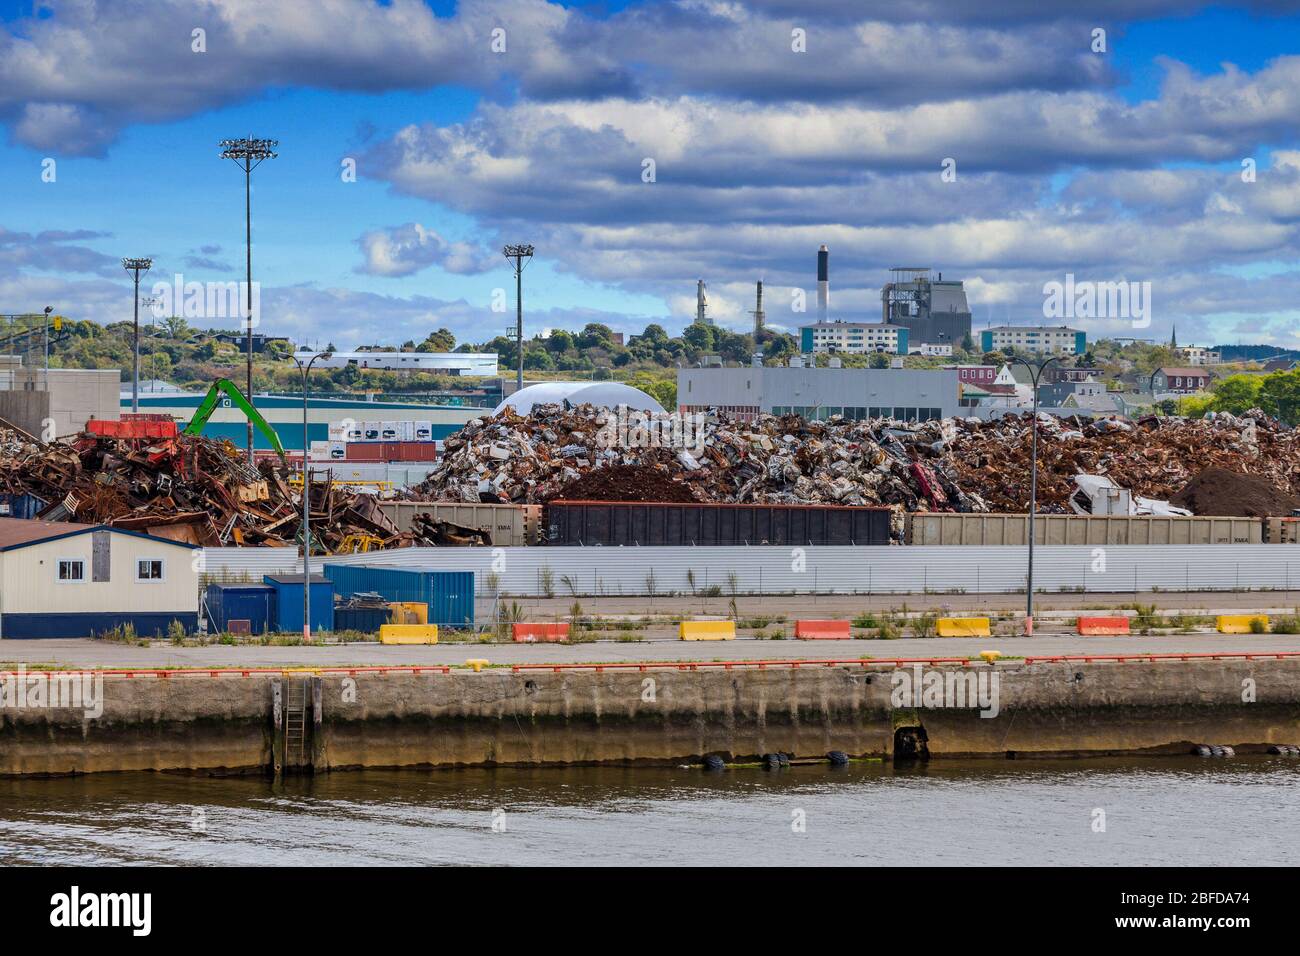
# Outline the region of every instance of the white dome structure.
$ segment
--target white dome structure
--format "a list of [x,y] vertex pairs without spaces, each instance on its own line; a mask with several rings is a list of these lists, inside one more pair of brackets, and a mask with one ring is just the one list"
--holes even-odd
[[643,391],[622,383],[606,381],[602,382],[545,382],[527,386],[511,395],[495,408],[494,415],[509,407],[515,414],[528,415],[534,406],[559,403],[567,400],[571,405],[590,404],[594,406],[613,409],[623,404],[631,409],[664,414],[664,408],[653,398]]

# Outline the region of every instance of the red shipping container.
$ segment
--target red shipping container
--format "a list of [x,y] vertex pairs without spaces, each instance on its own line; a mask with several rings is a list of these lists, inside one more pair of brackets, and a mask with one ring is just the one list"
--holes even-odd
[[351,442],[344,445],[345,460],[359,462],[378,462],[383,461],[383,443],[371,442]]

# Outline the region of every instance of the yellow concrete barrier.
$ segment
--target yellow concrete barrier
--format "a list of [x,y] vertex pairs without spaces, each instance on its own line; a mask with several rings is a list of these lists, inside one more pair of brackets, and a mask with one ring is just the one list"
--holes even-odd
[[991,636],[989,617],[966,617],[964,618],[939,618],[937,624],[937,634],[941,637],[958,637]]
[[1217,630],[1222,633],[1236,634],[1253,633],[1252,626],[1252,621],[1262,622],[1263,630],[1269,631],[1269,618],[1265,615],[1218,615],[1217,620]]
[[394,624],[418,624],[422,625],[428,623],[428,604],[423,602],[391,602],[388,604],[390,615],[390,622]]
[[735,623],[731,621],[684,621],[680,623],[679,635],[681,640],[695,641],[710,640],[733,640],[735,636]]
[[383,644],[421,645],[438,644],[438,625],[422,624],[385,624],[380,626],[380,639]]

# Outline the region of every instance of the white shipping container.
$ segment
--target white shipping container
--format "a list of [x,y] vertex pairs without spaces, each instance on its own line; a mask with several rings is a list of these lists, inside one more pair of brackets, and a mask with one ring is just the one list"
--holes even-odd
[[330,441],[339,441],[346,440],[346,430],[342,422],[338,423],[329,423],[327,430],[327,436]]
[[432,421],[414,421],[414,433],[413,440],[423,441],[432,440]]
[[415,440],[415,423],[412,421],[402,421],[398,423],[398,440],[403,441],[411,441]]
[[310,443],[310,453],[314,456],[326,453],[331,442],[320,440],[312,440]]
[[332,460],[343,460],[346,456],[345,442],[341,441],[332,441],[328,443],[328,457]]
[[381,422],[381,428],[380,439],[384,441],[394,441],[399,440],[398,428],[399,424],[397,421],[389,420]]
[[362,423],[361,428],[362,434],[360,440],[367,441],[377,441],[382,440],[382,423],[375,421],[367,421]]

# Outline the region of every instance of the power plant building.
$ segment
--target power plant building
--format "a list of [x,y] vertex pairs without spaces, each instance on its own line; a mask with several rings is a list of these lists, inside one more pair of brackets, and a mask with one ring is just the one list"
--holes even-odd
[[931,279],[929,267],[892,267],[890,280],[882,289],[882,320],[885,324],[907,328],[912,345],[950,345],[959,349],[971,332],[971,313],[962,281],[943,280],[941,272],[936,279]]

